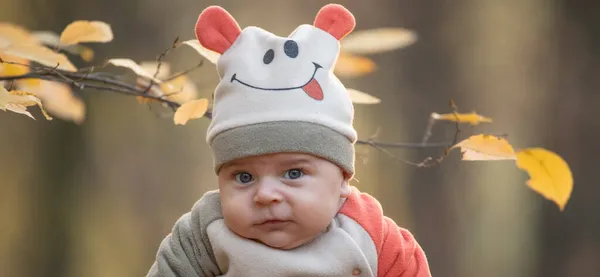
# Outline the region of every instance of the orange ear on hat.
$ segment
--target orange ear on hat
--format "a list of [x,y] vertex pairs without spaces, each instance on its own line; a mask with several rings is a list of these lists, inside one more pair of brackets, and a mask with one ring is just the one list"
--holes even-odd
[[356,24],[355,19],[351,12],[342,6],[338,4],[328,4],[321,8],[317,14],[313,25],[327,32],[333,36],[338,40],[340,40],[351,32],[354,28]]
[[222,54],[230,47],[237,38],[241,32],[241,30],[238,24],[232,16],[224,8],[217,6],[210,6],[201,12],[196,23],[195,28],[196,36],[201,45],[208,49],[216,52]]

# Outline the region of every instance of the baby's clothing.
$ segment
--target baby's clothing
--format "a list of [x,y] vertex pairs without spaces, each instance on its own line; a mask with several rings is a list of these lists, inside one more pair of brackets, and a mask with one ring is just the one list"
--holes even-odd
[[411,233],[407,230],[399,227],[389,218],[384,216],[380,204],[375,198],[352,187],[352,192],[324,232],[318,237],[306,244],[290,250],[275,249],[258,242],[240,237],[227,228],[222,217],[218,190],[208,192],[195,204],[191,211],[180,218],[176,223],[172,232],[161,242],[155,262],[146,277],[196,277],[225,276],[229,277],[284,276],[359,276],[370,277],[431,276],[425,254]]

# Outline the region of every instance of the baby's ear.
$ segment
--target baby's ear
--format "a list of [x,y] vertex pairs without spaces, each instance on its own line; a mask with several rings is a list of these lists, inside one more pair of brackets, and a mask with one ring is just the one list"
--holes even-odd
[[333,36],[338,40],[340,40],[347,35],[354,29],[355,25],[355,19],[351,12],[342,6],[338,4],[328,4],[321,8],[318,13],[316,17],[313,25],[327,32]]
[[340,197],[343,198],[347,198],[351,194],[351,190],[352,190],[349,183],[349,180],[345,178],[342,183],[341,186]]
[[225,10],[221,7],[217,6],[210,6],[203,11],[199,16],[195,28],[196,37],[202,46],[223,55],[226,50],[230,48],[241,32],[241,29],[233,17]]

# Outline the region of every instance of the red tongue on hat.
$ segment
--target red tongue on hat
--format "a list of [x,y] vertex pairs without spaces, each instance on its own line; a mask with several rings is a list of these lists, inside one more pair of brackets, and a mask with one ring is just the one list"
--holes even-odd
[[323,98],[323,92],[320,85],[317,81],[317,80],[313,78],[310,82],[303,87],[302,88],[305,92],[306,94],[314,99],[318,100],[322,100]]

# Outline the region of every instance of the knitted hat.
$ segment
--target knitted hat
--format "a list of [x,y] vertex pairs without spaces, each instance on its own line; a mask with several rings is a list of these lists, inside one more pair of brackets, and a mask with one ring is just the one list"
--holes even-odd
[[199,16],[195,29],[197,38],[203,47],[221,54],[217,62],[217,70],[221,81],[215,90],[211,122],[207,131],[207,142],[213,151],[215,172],[219,172],[222,165],[235,159],[257,155],[288,152],[306,153],[324,158],[338,165],[352,176],[354,172],[355,149],[354,144],[357,139],[357,134],[353,127],[354,108],[347,90],[332,72],[341,47],[339,41],[353,30],[355,23],[353,15],[341,5],[328,4],[319,11],[313,25],[305,24],[298,27],[287,37],[280,37],[260,28],[252,26],[241,30],[234,18],[220,6],[207,7]]

